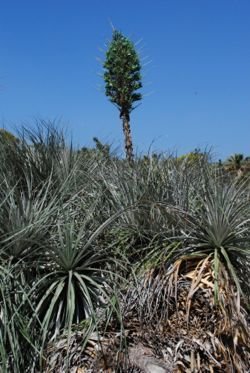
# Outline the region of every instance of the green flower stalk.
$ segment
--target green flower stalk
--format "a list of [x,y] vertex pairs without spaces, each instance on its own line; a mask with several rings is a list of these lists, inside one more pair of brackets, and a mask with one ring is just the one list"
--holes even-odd
[[130,113],[136,107],[134,104],[142,99],[142,94],[137,91],[142,88],[141,75],[140,73],[141,69],[140,61],[134,45],[131,41],[120,32],[114,29],[112,40],[106,53],[106,60],[103,66],[105,70],[104,74],[105,90],[106,95],[110,100],[118,109],[120,113],[120,118],[122,119],[124,138],[125,136],[125,145],[126,157],[130,163],[133,161],[133,148],[130,124]]

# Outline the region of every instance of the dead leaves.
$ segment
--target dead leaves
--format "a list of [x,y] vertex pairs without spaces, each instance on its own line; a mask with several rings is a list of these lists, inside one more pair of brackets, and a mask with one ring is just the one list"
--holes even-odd
[[[224,266],[220,264],[218,280],[218,297],[219,303],[215,303],[214,290],[215,278],[212,257],[208,256],[189,259],[177,260],[167,273],[163,267],[147,272],[136,289],[130,288],[123,300],[124,334],[126,338],[127,349],[121,348],[121,337],[115,328],[116,323],[110,323],[108,332],[99,341],[95,338],[90,339],[84,351],[79,348],[80,341],[76,339],[71,348],[72,373],[78,373],[103,372],[108,373],[133,371],[132,367],[140,368],[143,373],[150,369],[150,364],[158,364],[162,371],[177,373],[193,373],[204,372],[217,373],[234,372],[241,373],[250,372],[250,326],[247,320],[248,315],[243,306],[239,301],[237,290],[231,281]],[[63,346],[61,341],[48,360],[48,366],[55,362],[55,355],[58,356],[55,366],[58,370],[46,370],[46,373],[65,372],[57,368],[62,364]],[[141,346],[141,352],[138,352],[138,346]]]

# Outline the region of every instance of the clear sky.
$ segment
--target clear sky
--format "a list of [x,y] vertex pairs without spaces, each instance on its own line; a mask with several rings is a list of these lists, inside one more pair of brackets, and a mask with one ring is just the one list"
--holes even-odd
[[179,155],[196,148],[212,147],[216,156],[224,158],[235,152],[240,152],[250,156],[250,0],[244,0],[30,0],[0,0],[0,124],[8,129],[24,123],[32,124],[35,118],[60,119],[78,146],[92,145],[92,139],[95,135],[102,141],[112,143],[122,149],[123,141],[121,125],[117,109],[109,102],[104,93],[104,85],[101,77],[102,67],[97,58],[104,59],[105,42],[111,37],[110,19],[114,26],[135,42],[142,38],[140,56],[152,61],[143,68],[144,98],[140,107],[132,113],[131,122],[134,145],[138,152],[147,151],[152,143],[152,150],[177,151]]

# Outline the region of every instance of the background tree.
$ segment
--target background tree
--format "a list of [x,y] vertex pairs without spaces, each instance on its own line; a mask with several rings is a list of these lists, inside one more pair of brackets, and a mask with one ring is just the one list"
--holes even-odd
[[142,99],[141,93],[137,92],[142,86],[140,70],[141,72],[141,66],[139,57],[132,42],[120,32],[116,30],[113,31],[113,36],[106,53],[106,59],[104,65],[105,73],[104,71],[105,89],[106,95],[110,100],[117,107],[120,112],[120,118],[122,119],[123,129],[125,140],[125,146],[126,156],[129,162],[132,162],[133,158],[133,148],[130,125],[130,113],[135,108],[134,103]]
[[5,128],[0,128],[0,139],[1,143],[6,143],[16,145],[21,141],[10,132],[4,129]]
[[226,170],[233,172],[234,172],[239,176],[241,176],[243,171],[244,161],[244,155],[240,153],[236,153],[231,156],[230,156],[226,162]]

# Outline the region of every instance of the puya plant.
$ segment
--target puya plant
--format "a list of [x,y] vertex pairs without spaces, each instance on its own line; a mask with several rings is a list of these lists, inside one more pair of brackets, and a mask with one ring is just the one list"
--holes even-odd
[[118,109],[120,113],[120,118],[122,119],[123,131],[125,139],[125,144],[126,156],[130,164],[133,160],[133,148],[130,124],[130,112],[136,108],[135,103],[142,99],[142,94],[138,90],[142,88],[141,73],[141,66],[139,57],[136,51],[134,43],[122,34],[120,31],[114,30],[113,32],[112,39],[108,47],[106,54],[106,59],[103,66],[104,70],[105,91],[106,95],[110,100]]

